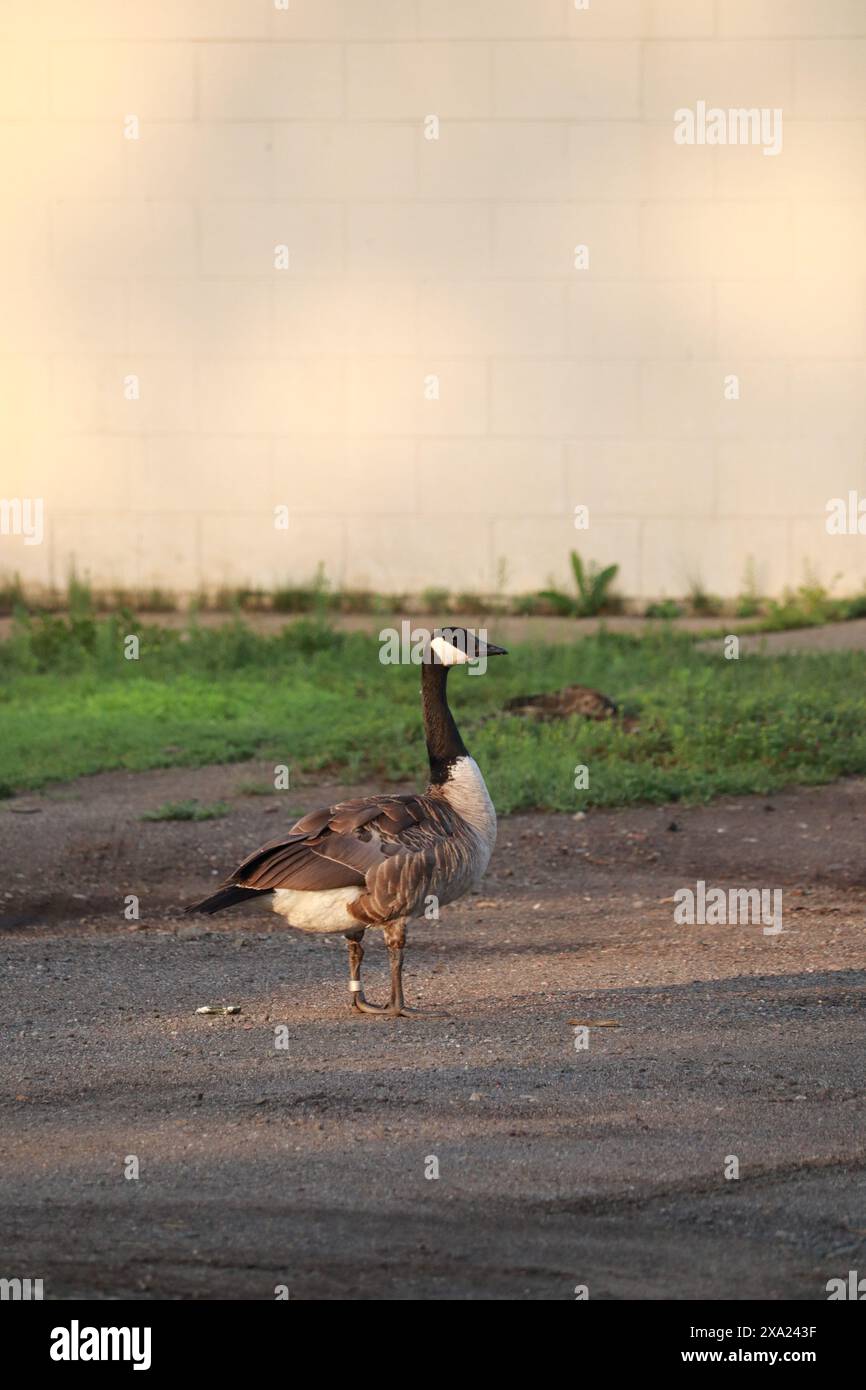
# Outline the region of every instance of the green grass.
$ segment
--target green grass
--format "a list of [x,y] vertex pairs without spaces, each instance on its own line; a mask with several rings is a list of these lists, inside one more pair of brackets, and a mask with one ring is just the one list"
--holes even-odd
[[[275,636],[255,634],[239,622],[214,630],[171,631],[115,619],[47,619],[24,624],[0,649],[0,788],[25,789],[101,770],[203,765],[257,758],[289,765],[295,775],[423,782],[426,768],[415,667],[382,666],[377,643],[362,634],[340,635],[318,621],[301,622]],[[457,670],[450,679],[452,704],[466,742],[483,767],[499,810],[535,807],[572,811],[591,805],[707,799],[722,793],[767,793],[787,783],[817,783],[866,770],[866,653],[844,652],[741,657],[738,662],[697,650],[689,638],[666,631],[640,638],[604,633],[566,645],[518,645],[507,658],[492,659],[484,677]],[[579,720],[541,725],[495,714],[509,697],[558,687],[577,681],[599,688],[641,719],[637,731]],[[141,636],[140,660],[124,660],[122,639],[131,631]],[[574,790],[576,765],[589,766],[589,789]]]
[[249,780],[240,782],[235,789],[236,794],[249,797],[272,796],[276,795],[276,789],[273,782],[260,782]]
[[192,821],[197,822],[221,818],[231,813],[227,803],[221,802],[203,806],[195,799],[178,802],[168,802],[153,810],[144,813],[140,819],[147,821]]

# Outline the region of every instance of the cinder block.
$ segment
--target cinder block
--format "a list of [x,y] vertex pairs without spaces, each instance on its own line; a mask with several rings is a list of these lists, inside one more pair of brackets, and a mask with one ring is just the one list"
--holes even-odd
[[16,216],[6,219],[0,218],[0,276],[6,281],[14,281],[22,277],[39,278],[51,274],[50,255],[50,224],[48,210],[44,202],[39,201],[16,208]]
[[344,560],[346,523],[330,514],[320,517],[305,517],[302,523],[281,531],[274,528],[272,510],[268,507],[234,515],[204,514],[200,521],[201,569],[208,582],[232,586],[250,584],[269,588],[312,580],[321,564],[329,580],[340,587],[347,583]]
[[202,578],[199,551],[200,520],[197,514],[182,516],[167,516],[160,512],[140,514],[136,517],[135,583],[138,588],[160,587],[165,588],[175,585],[183,591],[196,589]]
[[189,203],[107,200],[77,200],[57,203],[53,210],[53,251],[55,272],[60,276],[113,277],[152,277],[189,276],[196,271],[194,209]]
[[605,0],[604,4],[590,4],[585,8],[579,10],[573,0],[565,0],[566,32],[569,38],[579,40],[620,38],[618,39],[638,39],[649,36],[648,29],[651,19],[646,0]]
[[299,352],[305,355],[410,354],[416,352],[416,289],[414,285],[394,282],[372,283],[348,281],[310,282],[278,279],[273,288],[274,345],[278,355],[288,356]]
[[423,516],[447,512],[454,499],[459,499],[459,511],[462,516],[499,517],[506,515],[561,516],[568,510],[563,478],[562,449],[559,441],[487,439],[473,440],[450,439],[446,440],[421,440],[418,444],[418,468],[419,512]]
[[187,436],[158,435],[145,439],[145,466],[136,470],[130,480],[128,506],[132,512],[198,515],[209,513],[227,513],[231,515],[257,509],[273,518],[273,506],[283,498],[272,497],[271,441],[263,436]]
[[703,203],[660,203],[646,205],[643,210],[643,272],[649,278],[673,279],[758,278],[783,277],[792,273],[792,237],[788,204],[707,202]]
[[129,142],[123,138],[122,122],[86,122],[54,120],[38,127],[29,127],[26,139],[22,142],[20,125],[18,129],[19,150],[29,159],[34,180],[32,186],[33,196],[51,201],[120,198],[127,193],[126,174]]
[[0,84],[0,120],[44,120],[50,113],[50,98],[48,54],[44,45],[35,43],[0,42],[0,70],[3,74],[3,80]]
[[511,198],[521,201],[574,197],[575,189],[570,179],[567,128],[553,123],[522,123],[501,121],[485,123],[447,121],[442,124],[438,140],[428,140],[420,128],[416,134],[419,197],[435,199],[466,198]]
[[[179,358],[90,358],[77,355],[56,358],[53,365],[52,413],[55,428],[62,432],[92,434],[106,432],[136,435],[151,431],[188,432],[195,429],[196,415],[192,365],[188,360]],[[126,392],[132,389],[128,379],[134,375],[138,377],[138,399],[128,398]]]
[[715,0],[649,0],[648,12],[642,37],[657,38],[683,38],[690,37],[711,38],[715,31]]
[[273,3],[251,4],[246,0],[161,0],[146,4],[119,4],[114,0],[77,0],[72,6],[65,0],[40,0],[38,7],[25,0],[5,0],[4,12],[15,12],[14,27],[55,42],[74,40],[187,40],[267,37],[271,30]]
[[[784,438],[790,431],[789,375],[787,367],[780,363],[727,361],[702,363],[645,362],[641,366],[641,419],[643,432],[651,437],[676,439],[738,436],[762,438]],[[726,378],[731,375],[739,376],[739,399],[725,398]]]
[[[122,507],[113,513],[95,514],[81,507],[52,513],[52,565],[57,581],[64,584],[71,573],[99,588],[137,587],[143,539],[139,520]],[[179,574],[171,573],[171,584],[182,582],[183,565]],[[157,518],[153,518],[155,532]]]
[[790,518],[796,517],[826,520],[826,504],[833,496],[846,498],[850,489],[862,492],[866,486],[866,465],[862,449],[855,440],[837,438],[828,449],[826,437],[808,437],[784,441],[740,439],[722,441],[719,446],[717,498],[719,515],[747,517]]
[[853,283],[866,272],[866,202],[860,199],[819,203],[803,201],[797,204],[793,212],[795,261],[800,275],[832,278],[841,283]]
[[644,127],[637,121],[595,121],[588,119],[567,126],[569,171],[571,180],[571,196],[577,199],[627,199],[636,201],[644,194],[645,172],[643,154]]
[[520,118],[578,119],[634,118],[638,116],[640,104],[640,48],[637,42],[595,42],[542,41],[533,43],[498,43],[494,45],[493,111],[496,116]]
[[773,281],[758,285],[753,282],[722,283],[717,286],[718,350],[722,356],[745,359],[761,357],[838,358],[862,357],[866,352],[866,294],[862,280],[852,283],[826,278],[821,280]]
[[144,122],[138,140],[118,140],[124,148],[123,165],[127,188],[131,197],[181,199],[195,197],[215,199],[269,199],[275,190],[271,127],[264,123],[243,123],[185,124]]
[[[646,205],[642,210],[642,233],[643,273],[648,279],[657,278],[665,280],[698,279],[709,280],[720,271],[721,232],[719,226],[719,206],[713,202],[687,203],[658,202]],[[726,267],[728,274],[734,273]]]
[[[343,223],[341,207],[332,203],[263,202],[222,203],[210,202],[201,207],[202,267],[204,275],[222,276],[245,275],[274,279],[283,276],[332,276],[341,274],[343,269]],[[288,267],[282,271],[276,268],[277,246],[288,247]]]
[[[85,511],[90,515],[122,512],[129,507],[130,480],[143,463],[143,443],[138,439],[116,435],[70,436],[59,434],[38,437],[31,435],[17,439],[4,439],[4,474],[0,496],[41,498],[43,503],[44,539],[41,546],[22,546],[21,538],[0,536],[0,574],[9,568],[18,569],[31,550],[50,552],[53,544],[55,519],[65,511]],[[38,566],[32,576],[35,581],[48,582],[52,576]],[[65,570],[57,577],[63,584],[68,576]]]
[[[144,441],[139,437],[108,434],[59,435],[52,442],[52,456],[43,458],[33,482],[51,512],[86,512],[90,514],[120,513],[134,509],[133,492],[137,479],[146,476]],[[151,500],[152,510],[166,509],[167,496],[155,493]]]
[[275,13],[272,23],[272,37],[279,39],[389,40],[414,38],[417,30],[413,5],[403,0],[290,0],[288,8]]
[[588,121],[568,126],[570,176],[572,195],[578,199],[663,199],[710,198],[713,193],[713,152],[703,147],[676,146],[672,137],[672,127],[666,123],[642,124],[636,122],[596,122]]
[[569,511],[560,519],[532,516],[497,519],[493,525],[492,549],[497,561],[504,558],[508,571],[509,589],[517,592],[552,586],[572,592],[574,584],[568,553],[575,548],[584,561],[604,566],[617,562],[620,568],[614,588],[625,595],[639,592],[639,522],[633,519],[591,521],[589,530],[576,532],[573,525],[573,513]]
[[502,361],[491,363],[492,385],[492,430],[493,434],[549,436],[627,436],[635,432],[637,417],[637,364],[575,361]]
[[724,0],[718,11],[719,34],[723,37],[765,37],[775,39],[866,35],[866,12],[860,0],[823,0],[819,6],[811,0]]
[[50,49],[53,114],[61,119],[82,120],[114,119],[121,123],[126,115],[135,114],[141,119],[186,120],[195,116],[194,48],[190,44],[110,43],[58,43]]
[[667,38],[712,37],[714,30],[713,0],[605,0],[604,4],[591,4],[585,9],[578,9],[572,0],[566,0],[568,32],[571,38]]
[[419,37],[426,39],[554,38],[564,35],[563,8],[562,0],[474,0],[471,5],[462,0],[419,0]]
[[[45,12],[43,7],[38,11],[38,19],[22,0],[9,0],[0,10],[0,43],[7,41],[25,42],[38,36],[45,22]],[[48,0],[53,4],[55,0]]]
[[47,269],[41,277],[21,277],[0,283],[0,296],[3,302],[3,314],[0,320],[0,352],[19,353],[76,353],[91,354],[123,352],[127,345],[127,291],[119,281],[73,280],[54,277]]
[[356,44],[346,49],[348,115],[365,119],[422,119],[430,113],[443,118],[480,118],[490,113],[489,56],[485,46],[475,43],[443,43],[428,41],[423,43]]
[[866,38],[848,38],[835,40],[805,40],[794,43],[795,93],[792,113],[799,117],[836,117],[849,119],[866,117]]
[[714,356],[714,311],[712,285],[702,282],[577,282],[568,286],[568,354],[575,357],[608,358],[673,358],[681,360]]
[[41,26],[29,0],[4,0],[7,7],[17,6],[28,29],[46,33],[54,40],[96,38],[221,40],[260,39],[283,42],[311,39],[389,39],[415,37],[414,6],[406,0],[285,0],[285,8],[277,8],[274,0],[169,0],[154,0],[148,4],[118,4],[113,0],[78,0],[71,6],[64,0],[40,0]]
[[411,515],[417,511],[417,495],[412,444],[404,439],[278,439],[273,446],[271,494],[275,502],[289,506],[290,517],[307,515],[353,517]]
[[350,273],[372,279],[411,278],[459,279],[486,276],[490,269],[490,238],[488,209],[479,203],[454,204],[370,203],[349,206],[348,261]]
[[[48,495],[54,484],[55,461],[60,443],[51,433],[34,434],[28,430],[20,430],[10,418],[4,416],[3,445],[3,469],[0,481],[0,496],[8,498],[43,497],[47,504]],[[2,548],[0,548],[0,572],[2,570]],[[3,539],[0,532],[0,547]]]
[[415,130],[411,125],[365,122],[356,123],[300,122],[277,126],[274,132],[275,187],[279,196],[335,198],[391,198],[397,193],[412,194],[415,183]]
[[789,546],[791,558],[788,583],[793,586],[806,582],[821,582],[837,595],[856,592],[862,589],[866,580],[866,549],[861,535],[827,535],[825,523],[826,516],[794,521],[789,522]]
[[419,350],[442,355],[469,354],[503,356],[560,355],[564,346],[564,293],[562,285],[542,282],[524,283],[495,282],[437,285],[432,283],[420,285],[418,291],[418,332]]
[[468,518],[450,506],[435,515],[402,517],[398,519],[359,517],[356,524],[347,523],[346,562],[346,583],[352,586],[373,588],[383,592],[418,592],[428,587],[453,588],[458,573],[463,586],[484,591],[494,582],[490,557],[489,526],[474,517]]
[[215,44],[204,47],[200,52],[201,114],[204,118],[222,121],[302,118],[319,119],[338,117],[343,114],[341,51],[339,45],[326,43],[280,43],[276,44]]
[[829,200],[862,197],[866,194],[866,125],[849,121],[803,121],[784,119],[782,152],[774,157],[765,157],[760,146],[718,146],[714,156],[718,172],[718,196],[723,199],[793,198],[809,207],[821,206]]
[[133,280],[129,286],[129,351],[134,354],[165,356],[175,352],[190,356],[237,355],[246,353],[255,358],[270,350],[272,339],[271,330],[270,287],[265,283],[249,280],[190,279],[185,281]]
[[53,543],[53,564],[62,584],[72,571],[98,588],[141,588],[153,586],[184,589],[195,589],[200,581],[197,547],[197,517],[166,516],[162,513],[132,514],[128,510],[98,515],[71,510],[56,514]]
[[[487,395],[486,364],[472,359],[392,359],[366,358],[348,362],[348,428],[351,435],[481,435],[487,429]],[[438,399],[433,396],[434,378],[438,385]]]
[[4,438],[14,439],[17,433],[27,440],[32,434],[42,434],[53,427],[54,423],[51,418],[52,382],[53,362],[44,354],[18,354],[5,358],[0,376],[0,419],[3,423]]
[[789,580],[788,549],[788,523],[782,520],[751,521],[747,518],[725,520],[696,516],[688,519],[646,520],[642,523],[642,593],[644,597],[683,596],[697,581],[709,592],[731,599],[744,590],[747,560],[753,561],[757,585],[761,593],[777,595]]
[[[715,447],[710,440],[691,440],[686,443],[668,440],[617,440],[571,440],[567,446],[567,472],[570,509],[583,505],[589,508],[591,530],[595,519],[616,517],[633,519],[651,516],[709,516],[714,509]],[[580,543],[581,533],[576,533],[576,542]]]
[[[640,234],[638,205],[573,203],[541,204],[500,203],[494,206],[494,246],[493,263],[496,275],[512,278],[613,279],[628,279],[640,272]],[[586,268],[576,268],[576,259],[583,265],[584,253],[576,254],[579,247],[587,247],[588,263]]]
[[51,147],[50,127],[46,124],[29,121],[24,125],[21,121],[10,120],[0,123],[0,178],[7,197],[19,210],[24,202],[52,196],[52,185],[46,171],[47,155]]
[[670,119],[673,132],[675,109],[695,108],[698,101],[704,101],[708,107],[735,108],[790,108],[793,93],[791,45],[785,42],[755,40],[714,42],[661,42],[648,45],[644,54],[644,82],[643,115],[654,120]]
[[806,435],[822,440],[844,436],[856,436],[861,446],[866,430],[866,362],[830,362],[795,363],[791,369],[792,428],[793,435]]
[[[50,507],[43,505],[42,518],[42,540],[39,544],[26,543],[24,535],[0,535],[0,575],[4,581],[16,575],[24,586],[48,587],[54,582],[53,549],[55,514]],[[14,487],[4,479],[2,496],[37,499],[41,494]],[[31,522],[35,522],[35,515],[31,514]],[[63,574],[62,581],[69,576]]]
[[215,358],[211,361],[199,363],[197,385],[199,431],[213,434],[273,434],[297,436],[339,434],[344,428],[345,414],[344,371],[341,363],[332,359],[238,359],[229,361]]
[[27,205],[41,202],[47,214],[47,203],[67,199],[122,197],[126,190],[127,156],[130,142],[123,138],[121,122],[88,122],[42,120],[23,122],[10,121],[0,125],[0,178],[10,203],[15,209],[15,221],[21,217]]
[[[715,164],[719,150],[698,145],[690,146],[679,145],[674,142],[672,122],[646,122],[641,127],[640,166],[642,196],[652,199],[664,199],[670,202],[681,202],[688,199],[707,199],[715,197]],[[770,162],[768,158],[762,156],[765,163]]]

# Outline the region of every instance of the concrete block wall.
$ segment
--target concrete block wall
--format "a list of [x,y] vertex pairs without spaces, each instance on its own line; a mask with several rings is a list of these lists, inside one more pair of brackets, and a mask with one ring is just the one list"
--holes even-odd
[[[866,12],[863,0],[588,0],[338,0],[5,0],[0,13],[0,303],[0,498],[44,499],[44,540],[31,546],[8,525],[0,536],[0,573],[62,585],[72,565],[99,585],[176,588],[303,581],[321,561],[333,582],[386,590],[533,588],[566,578],[568,549],[621,566],[621,589],[636,599],[682,593],[693,583],[735,595],[749,563],[768,593],[802,581],[806,568],[851,590],[866,578],[866,537],[827,535],[827,499],[866,491]],[[759,145],[676,144],[673,112],[699,104],[782,110],[783,150],[768,157]],[[589,530],[574,531],[574,506],[589,507]],[[274,508],[288,506],[289,530],[274,527]]]

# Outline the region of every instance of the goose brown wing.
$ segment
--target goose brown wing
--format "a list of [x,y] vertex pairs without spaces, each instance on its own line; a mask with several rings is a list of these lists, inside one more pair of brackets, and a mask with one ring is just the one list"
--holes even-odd
[[[406,880],[409,864],[390,864],[391,859],[420,857],[415,874],[422,873],[432,851],[458,829],[459,819],[450,806],[440,798],[408,795],[356,799],[315,811],[300,819],[285,836],[267,843],[251,854],[225,882],[260,890],[283,888],[316,891],[355,886],[371,890],[387,881],[396,886]],[[389,871],[378,885],[379,871],[388,863]]]

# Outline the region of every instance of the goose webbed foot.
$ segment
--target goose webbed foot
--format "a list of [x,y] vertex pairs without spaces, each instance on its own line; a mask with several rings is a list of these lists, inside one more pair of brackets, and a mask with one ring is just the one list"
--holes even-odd
[[386,1011],[396,1017],[407,1017],[425,1019],[445,1018],[450,1017],[446,1011],[439,1009],[420,1008],[407,1005],[405,1003],[398,1009],[392,1009],[389,1005]]
[[353,992],[351,998],[351,1006],[353,1010],[361,1013],[382,1014],[388,1014],[391,1005],[378,1005],[367,1001],[362,992]]
[[423,1019],[434,1018],[443,1018],[448,1016],[444,1011],[413,1007],[403,1003],[398,1006],[392,1001],[384,1005],[378,1005],[372,1004],[355,994],[352,1001],[352,1007],[360,1012],[373,1013],[388,1017],[419,1018]]

